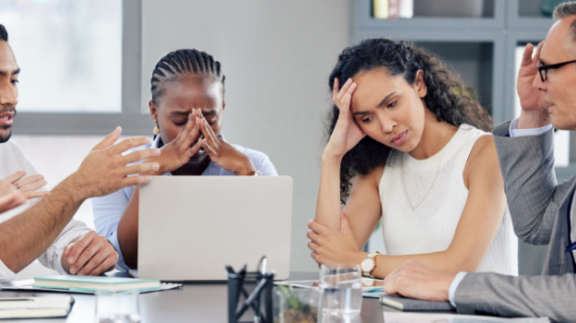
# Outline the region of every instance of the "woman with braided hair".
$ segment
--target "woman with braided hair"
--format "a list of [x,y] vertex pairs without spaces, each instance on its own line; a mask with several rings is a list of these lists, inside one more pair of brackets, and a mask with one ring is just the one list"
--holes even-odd
[[[328,80],[334,104],[329,117],[328,142],[323,152],[321,178],[315,221],[310,221],[308,235],[312,257],[320,264],[334,264],[361,265],[363,273],[383,278],[407,261],[413,259],[448,272],[471,271],[487,271],[517,275],[517,242],[512,230],[495,145],[490,134],[491,118],[460,80],[433,55],[408,43],[382,39],[368,39],[343,51]],[[385,255],[361,251],[380,221],[383,232]]]
[[[156,163],[160,166],[150,175],[203,175],[215,176],[238,175],[252,176],[256,175],[277,176],[275,167],[264,153],[228,143],[222,135],[223,114],[226,104],[224,97],[224,87],[225,77],[221,69],[221,64],[208,54],[194,49],[184,49],[172,52],[163,57],[156,65],[151,78],[151,99],[149,103],[150,114],[155,124],[154,130],[155,140],[150,144],[141,148],[160,147],[161,154],[148,160]],[[137,262],[138,212],[138,187],[129,187],[105,197],[93,199],[94,220],[97,231],[108,238],[121,255],[117,266],[122,269],[136,268]]]

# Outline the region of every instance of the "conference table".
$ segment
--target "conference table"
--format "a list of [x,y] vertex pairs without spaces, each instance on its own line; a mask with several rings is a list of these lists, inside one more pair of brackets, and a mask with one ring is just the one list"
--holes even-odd
[[[140,310],[143,323],[162,322],[169,322],[173,323],[182,322],[228,322],[227,287],[226,283],[188,283],[178,289],[140,294]],[[77,294],[17,292],[0,291],[0,297],[33,296],[57,296],[70,295],[74,297],[75,303],[67,319],[4,320],[1,322],[12,322],[17,323],[32,322],[36,323],[45,322],[55,323],[64,322],[69,323],[94,322],[95,312],[95,296],[91,295]],[[359,321],[353,323],[376,322],[374,323],[384,322],[383,311],[395,311],[394,309],[381,305],[377,299],[364,298]],[[292,272],[289,280],[296,280],[317,279],[319,273]]]

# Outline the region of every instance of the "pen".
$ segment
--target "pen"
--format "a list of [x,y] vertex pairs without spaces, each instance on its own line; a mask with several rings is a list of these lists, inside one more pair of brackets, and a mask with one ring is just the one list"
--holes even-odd
[[262,260],[262,262],[261,273],[264,274],[266,273],[267,260],[268,259],[264,256]]

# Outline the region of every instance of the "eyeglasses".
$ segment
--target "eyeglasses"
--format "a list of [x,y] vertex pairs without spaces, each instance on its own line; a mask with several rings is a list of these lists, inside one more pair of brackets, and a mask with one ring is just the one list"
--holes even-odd
[[551,65],[545,65],[541,62],[538,62],[537,65],[538,69],[542,82],[545,82],[547,79],[547,75],[549,70],[552,69],[557,69],[565,65],[576,62],[576,60],[571,60],[573,61],[569,61]]

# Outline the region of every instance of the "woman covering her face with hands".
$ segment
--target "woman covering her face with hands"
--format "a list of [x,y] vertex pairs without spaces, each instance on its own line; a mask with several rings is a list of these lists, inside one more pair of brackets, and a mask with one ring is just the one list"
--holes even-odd
[[[431,54],[410,44],[384,39],[369,39],[343,51],[329,79],[334,104],[330,117],[329,140],[322,157],[321,180],[315,220],[310,222],[308,236],[312,256],[318,263],[332,265],[361,265],[363,273],[383,278],[409,259],[413,259],[448,272],[471,271],[491,271],[506,274],[517,274],[517,247],[506,202],[495,146],[490,133],[491,121],[489,116],[472,96],[462,82]],[[370,254],[361,251],[381,220],[386,255]]]
[[[156,162],[159,167],[151,175],[207,175],[211,176],[238,175],[252,176],[256,175],[277,176],[275,167],[264,153],[227,143],[222,134],[223,114],[226,104],[224,100],[224,85],[225,77],[221,70],[221,65],[209,54],[195,50],[184,49],[169,53],[158,62],[154,70],[151,81],[152,98],[149,103],[150,113],[156,125],[154,129],[155,139],[151,144],[140,148],[158,147],[162,151],[159,156],[151,158],[146,162]],[[138,187],[129,187],[102,198],[93,199],[94,219],[97,231],[108,238],[121,254],[117,266],[123,269],[136,268],[137,262],[138,220]]]

